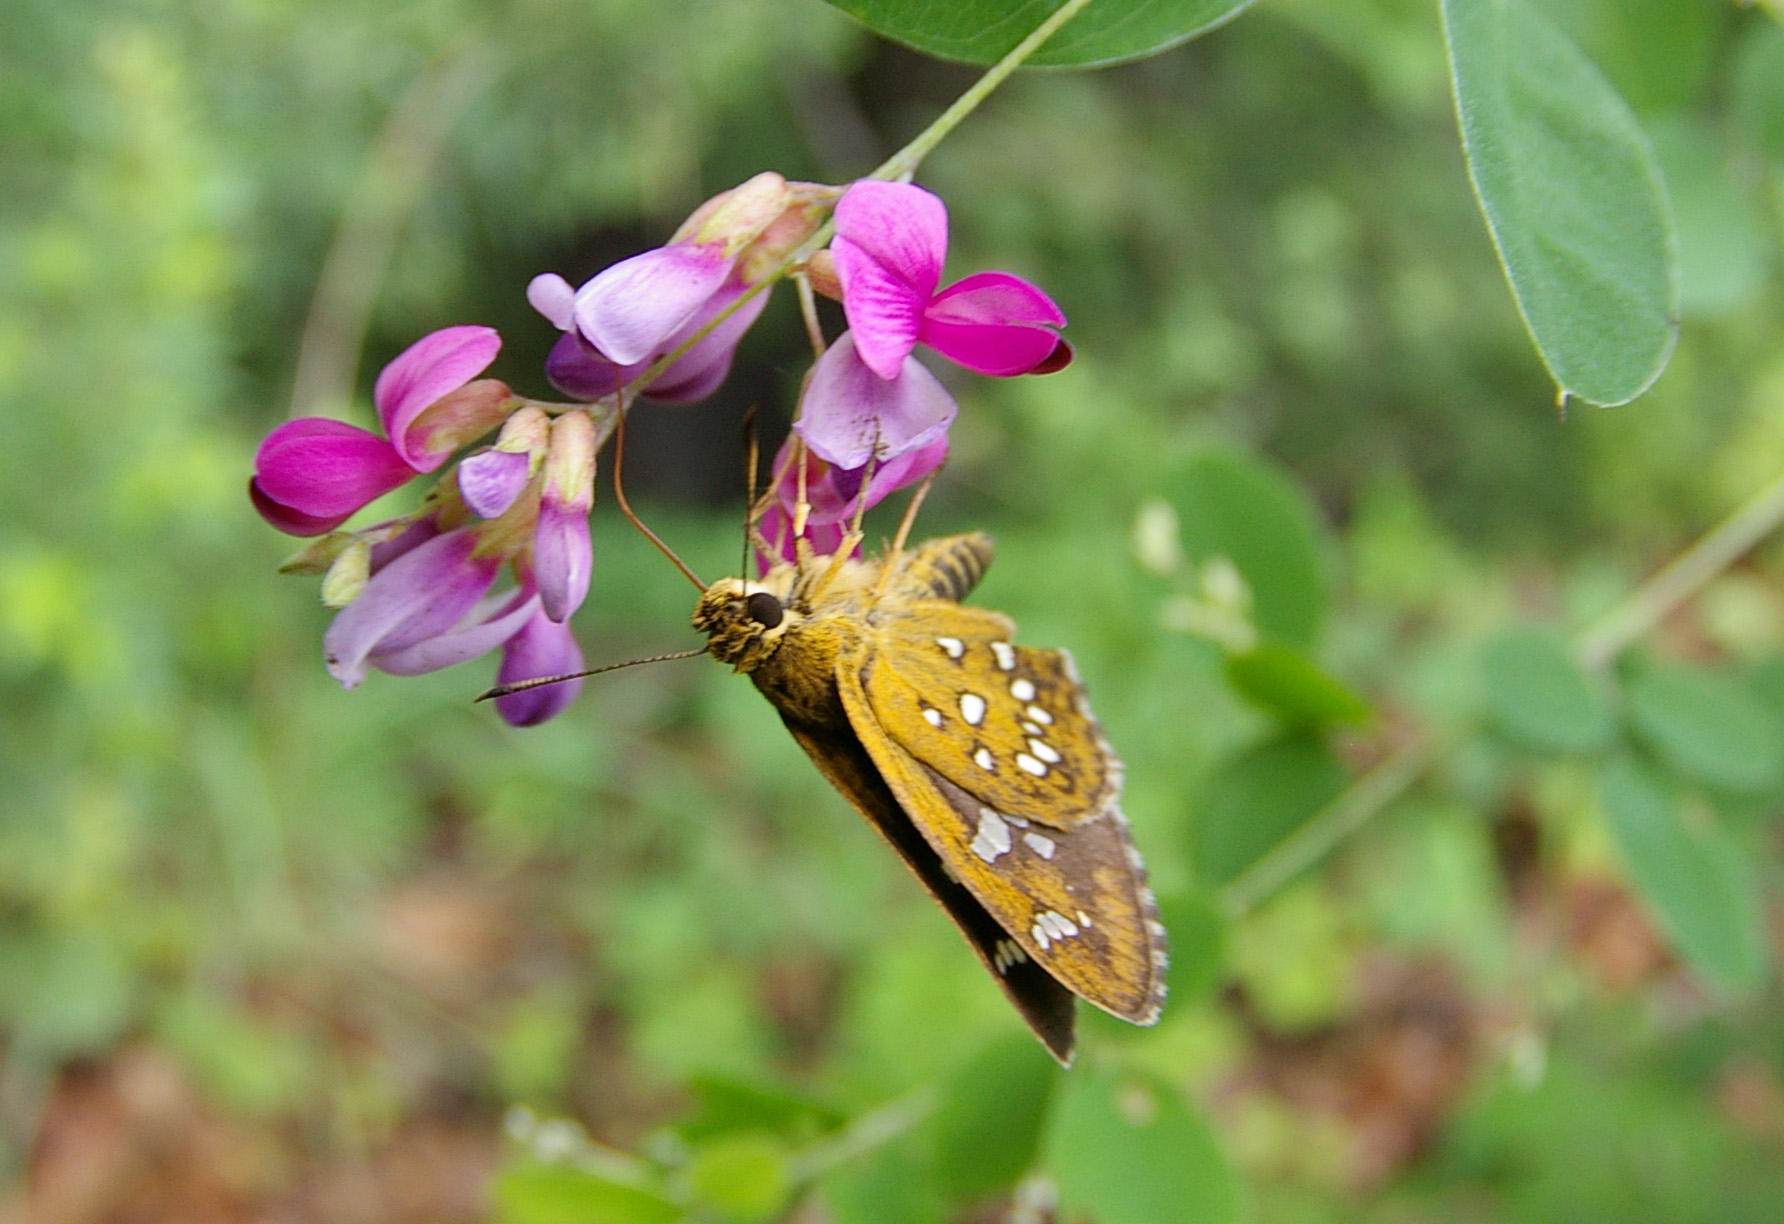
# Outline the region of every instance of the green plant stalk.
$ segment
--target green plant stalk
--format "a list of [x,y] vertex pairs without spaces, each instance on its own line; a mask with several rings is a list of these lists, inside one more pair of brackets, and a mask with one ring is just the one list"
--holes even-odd
[[1292,834],[1235,878],[1222,891],[1220,899],[1225,910],[1234,917],[1245,914],[1364,825],[1390,803],[1411,788],[1437,754],[1432,742],[1417,736],[1396,748]]
[[1784,475],[1780,475],[1686,550],[1674,558],[1581,633],[1576,642],[1577,657],[1587,669],[1602,669],[1715,577],[1784,523]]

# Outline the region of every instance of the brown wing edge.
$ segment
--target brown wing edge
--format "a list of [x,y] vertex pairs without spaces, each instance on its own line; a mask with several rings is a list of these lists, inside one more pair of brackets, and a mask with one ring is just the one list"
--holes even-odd
[[879,771],[855,737],[782,718],[786,726],[823,775],[884,838],[943,909],[1044,1047],[1063,1066],[1070,1067],[1075,1050],[1075,995],[1030,958],[998,968],[996,947],[1011,936],[952,874],[897,801]]

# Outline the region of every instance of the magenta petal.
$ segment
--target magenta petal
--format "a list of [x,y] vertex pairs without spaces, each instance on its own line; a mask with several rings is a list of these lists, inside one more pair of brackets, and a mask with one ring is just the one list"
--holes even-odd
[[375,653],[392,653],[453,628],[477,603],[493,583],[499,563],[491,559],[471,559],[477,536],[466,528],[442,534],[402,554],[372,576],[363,593],[336,616],[323,637],[327,670],[346,688],[353,688],[363,680],[369,657]]
[[482,655],[508,641],[537,613],[537,597],[526,592],[511,590],[483,599],[451,629],[423,639],[403,649],[374,652],[369,659],[370,665],[393,675],[418,675],[442,669]]
[[563,505],[550,495],[551,487],[548,482],[546,496],[541,503],[535,535],[533,568],[544,614],[552,621],[562,623],[581,605],[589,590],[592,570],[592,552],[588,514]]
[[384,368],[374,386],[374,401],[387,435],[407,463],[418,472],[435,470],[448,456],[417,454],[406,438],[407,429],[425,409],[473,379],[492,363],[502,344],[498,333],[492,328],[466,325],[441,329],[418,340]]
[[1052,356],[1060,341],[1057,334],[1045,328],[1019,325],[967,325],[943,324],[925,320],[920,336],[921,342],[955,363],[978,374],[995,377],[1011,377],[1033,372]]
[[876,454],[882,463],[944,437],[959,408],[934,375],[913,358],[907,358],[895,379],[882,379],[865,365],[857,354],[851,333],[845,332],[815,364],[796,429],[816,456],[845,469],[861,468]]
[[344,422],[326,418],[301,418],[276,427],[261,444],[255,458],[255,484],[266,501],[297,515],[338,523],[369,502],[411,479],[416,473],[384,438]]
[[[496,683],[505,684],[551,676],[563,675],[584,670],[584,657],[569,626],[554,622],[537,611],[505,645]],[[496,706],[502,718],[513,726],[534,726],[553,718],[577,698],[583,685],[580,677],[496,698]]]
[[983,375],[1006,377],[1029,373],[1052,357],[1060,339],[1052,329],[1065,325],[1065,316],[1051,298],[1033,284],[1006,272],[989,272],[972,275],[940,292],[925,308],[918,340],[960,365]]
[[372,545],[370,561],[370,572],[374,575],[399,557],[442,534],[436,520],[431,516],[411,523],[402,532],[391,538]]
[[1049,296],[1035,285],[1011,273],[992,271],[970,275],[934,295],[925,312],[928,318],[939,322],[959,324],[1034,324],[1056,327],[1066,326],[1066,316]]
[[527,301],[555,327],[562,331],[569,331],[574,325],[573,313],[575,290],[556,272],[537,275],[529,284],[526,291]]
[[610,266],[578,291],[574,309],[575,323],[585,338],[602,353],[621,365],[642,361],[678,331],[723,284],[734,261],[725,255],[723,245],[686,242],[650,250]]
[[352,513],[324,516],[308,515],[273,500],[266,495],[255,479],[250,478],[248,490],[252,504],[265,521],[286,534],[302,537],[323,535],[341,525]]
[[488,450],[467,457],[458,464],[457,477],[461,495],[469,509],[484,519],[496,519],[509,508],[525,488],[529,478],[530,457],[523,453]]
[[845,313],[866,364],[883,378],[894,378],[917,339],[923,310],[939,283],[947,242],[947,209],[935,195],[908,184],[860,180],[848,189],[836,207],[836,236],[831,247],[842,292]]

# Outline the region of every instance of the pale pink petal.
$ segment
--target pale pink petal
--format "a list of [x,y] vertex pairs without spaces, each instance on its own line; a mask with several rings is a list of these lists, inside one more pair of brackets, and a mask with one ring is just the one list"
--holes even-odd
[[547,495],[541,502],[535,536],[533,566],[543,613],[553,621],[563,623],[580,606],[589,591],[592,569],[592,553],[588,512],[564,505]]
[[492,328],[466,325],[442,329],[418,340],[383,369],[374,386],[374,401],[388,437],[407,463],[417,471],[432,471],[445,461],[446,454],[421,454],[407,437],[410,425],[428,407],[473,379],[492,362],[502,346],[499,334]]
[[451,629],[477,604],[494,580],[499,563],[490,559],[471,559],[477,536],[462,528],[436,537],[398,556],[373,575],[360,597],[337,614],[324,636],[325,660],[329,671],[346,689],[362,682],[370,655],[395,652]]
[[506,643],[538,612],[537,597],[525,591],[507,591],[483,599],[451,629],[423,639],[400,650],[381,650],[371,654],[370,665],[389,674],[400,675],[424,674],[476,658]]
[[947,213],[939,198],[913,185],[863,180],[851,186],[835,208],[836,236],[831,245],[846,316],[857,340],[863,361],[884,379],[896,376],[918,338],[923,312],[939,282],[947,244]]
[[733,263],[721,245],[686,242],[647,251],[607,268],[577,292],[573,315],[578,329],[596,349],[622,366],[643,360],[682,328],[725,281]]
[[[271,432],[257,450],[251,496],[268,521],[292,534],[311,535],[330,531],[363,506],[414,477],[415,471],[385,439],[352,425],[328,418],[303,418],[280,425]],[[304,531],[291,529],[308,523]]]
[[[502,662],[497,675],[497,684],[509,684],[526,680],[567,674],[584,670],[584,657],[570,627],[552,621],[538,611],[504,644]],[[513,726],[534,726],[553,718],[579,696],[583,682],[579,677],[496,698],[497,709],[502,718]]]
[[845,332],[815,364],[796,429],[816,456],[845,469],[861,468],[877,453],[880,462],[887,462],[907,452],[925,447],[944,437],[959,408],[937,378],[913,358],[906,358],[895,379],[883,379],[865,365],[857,353],[851,333]]
[[569,331],[574,324],[573,314],[575,291],[562,276],[555,273],[546,273],[537,276],[529,283],[526,292],[528,303],[560,331]]
[[457,477],[461,495],[469,509],[484,519],[496,519],[509,508],[525,488],[529,478],[530,457],[523,453],[488,450],[467,457],[458,464]]

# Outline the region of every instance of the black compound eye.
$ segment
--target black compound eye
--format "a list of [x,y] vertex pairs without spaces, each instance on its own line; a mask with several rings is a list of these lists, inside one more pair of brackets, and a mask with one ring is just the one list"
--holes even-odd
[[746,602],[747,615],[754,621],[768,630],[779,626],[783,619],[783,610],[780,601],[773,595],[763,590],[748,595]]

